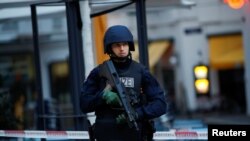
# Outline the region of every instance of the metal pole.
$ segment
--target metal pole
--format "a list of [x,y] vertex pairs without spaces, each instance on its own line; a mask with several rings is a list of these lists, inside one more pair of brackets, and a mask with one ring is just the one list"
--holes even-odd
[[[83,43],[84,49],[83,47],[84,58],[85,72],[85,76],[88,76],[91,71],[95,66],[94,52],[92,44],[92,40],[91,17],[88,15],[91,15],[91,11],[89,3],[89,1],[81,1],[80,4],[81,15],[83,24],[82,34],[83,38]],[[88,119],[91,123],[92,125],[94,122],[96,117],[94,112],[90,112],[92,113],[88,113],[87,116]]]
[[76,116],[75,123],[76,130],[84,130],[84,118],[79,115],[81,115],[79,96],[80,98],[80,88],[85,76],[84,75],[85,73],[84,68],[84,64],[82,44],[82,38],[81,34],[82,24],[81,20],[80,13],[79,1],[68,1],[64,4],[66,4],[67,25],[68,34],[69,52],[69,58],[70,72],[69,77],[70,75],[71,93],[73,102],[74,112]]
[[146,17],[145,12],[146,14],[145,5],[145,0],[137,0],[136,3],[136,8],[137,26],[138,35],[139,53],[139,61],[148,68],[149,68],[148,55],[148,45],[147,28]]
[[45,130],[46,127],[45,120],[43,117],[44,113],[44,107],[43,98],[42,85],[41,72],[40,59],[39,46],[39,42],[38,33],[39,33],[38,29],[37,16],[36,7],[35,5],[31,5],[31,13],[32,23],[33,35],[34,53],[35,64],[36,76],[36,88],[38,96],[37,108],[38,112],[37,127],[39,130]]
[[245,68],[245,77],[244,75],[245,81],[245,89],[246,105],[246,115],[250,116],[250,60],[250,44],[249,40],[250,34],[250,14],[249,16],[250,9],[250,5],[249,3],[245,6],[244,10],[245,20],[243,28],[243,38],[244,48],[245,64],[244,62]]

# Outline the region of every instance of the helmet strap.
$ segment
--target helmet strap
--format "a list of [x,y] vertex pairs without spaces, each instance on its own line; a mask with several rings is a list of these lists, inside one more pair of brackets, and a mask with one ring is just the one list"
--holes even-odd
[[116,56],[112,51],[109,55],[112,60],[118,63],[126,62],[128,60],[132,60],[132,56],[130,51],[129,54],[125,57],[120,57]]

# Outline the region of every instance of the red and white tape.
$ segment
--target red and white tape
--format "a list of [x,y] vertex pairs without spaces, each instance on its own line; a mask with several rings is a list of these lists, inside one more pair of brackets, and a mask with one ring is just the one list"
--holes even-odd
[[59,138],[66,139],[88,139],[89,137],[88,132],[84,131],[48,131],[30,130],[24,130],[26,131],[20,130],[0,130],[0,137],[9,137],[26,138],[39,138],[56,139],[61,139]]
[[[48,131],[30,130],[0,130],[0,137],[7,137],[26,138],[37,138],[56,139],[89,139],[89,136],[87,131]],[[188,131],[182,130],[184,131],[169,130],[171,131],[159,131],[155,133],[153,138],[157,140],[179,139],[191,139],[206,140],[208,139],[207,132],[208,131]]]
[[172,140],[179,139],[188,139],[197,140],[195,139],[202,140],[206,140],[208,139],[207,132],[203,131],[176,131],[172,130],[174,131],[159,131],[155,133],[154,132],[154,136],[153,139],[158,140],[169,140],[174,139]]

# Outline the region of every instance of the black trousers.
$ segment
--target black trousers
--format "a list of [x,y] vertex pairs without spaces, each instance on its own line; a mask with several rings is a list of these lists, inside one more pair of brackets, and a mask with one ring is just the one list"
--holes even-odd
[[94,125],[93,130],[94,128],[94,135],[96,140],[99,141],[141,141],[142,139],[141,135],[141,131],[137,131],[134,129],[129,127],[126,123],[119,125],[113,121],[105,120],[97,120]]

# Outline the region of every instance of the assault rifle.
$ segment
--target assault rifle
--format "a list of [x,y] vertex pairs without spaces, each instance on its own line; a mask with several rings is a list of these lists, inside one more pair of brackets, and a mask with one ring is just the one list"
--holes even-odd
[[120,80],[118,73],[117,73],[112,61],[110,60],[106,61],[101,65],[100,77],[101,76],[105,77],[108,81],[108,83],[111,87],[116,89],[121,102],[121,106],[123,107],[125,112],[125,116],[127,117],[127,121],[130,128],[134,128],[138,131],[139,130],[138,125],[136,121],[136,113],[134,109],[131,105],[129,96],[126,92],[125,86],[123,84]]

